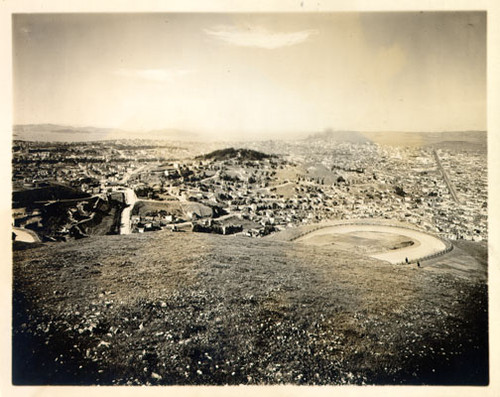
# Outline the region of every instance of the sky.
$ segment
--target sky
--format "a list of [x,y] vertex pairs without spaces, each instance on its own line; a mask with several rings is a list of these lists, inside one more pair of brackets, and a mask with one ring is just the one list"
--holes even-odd
[[283,137],[326,129],[368,131],[436,131],[486,130],[486,12],[368,12],[364,13],[326,13],[216,14],[212,13],[146,14],[18,14],[13,16],[14,124],[51,123],[78,126],[108,127],[131,130],[173,129],[191,131],[216,137]]

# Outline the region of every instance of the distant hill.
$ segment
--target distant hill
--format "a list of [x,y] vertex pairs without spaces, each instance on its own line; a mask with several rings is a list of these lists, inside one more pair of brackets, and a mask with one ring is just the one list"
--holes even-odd
[[[13,138],[20,140],[52,142],[84,142],[106,140],[141,139],[193,142],[211,140],[205,136],[191,131],[172,129],[158,129],[146,131],[138,131],[87,126],[79,127],[46,123],[48,124],[26,124],[13,126]],[[385,145],[422,147],[452,142],[459,142],[448,146],[459,147],[464,150],[485,150],[487,145],[487,131],[454,131],[432,132],[384,131],[355,131],[326,129],[327,130],[309,135],[304,141],[309,143],[320,142],[345,142],[362,144],[372,142]]]
[[89,126],[79,127],[65,125],[51,124],[27,124],[23,125],[13,125],[13,139],[36,141],[54,142],[58,141],[67,142],[79,142],[105,140],[130,139],[148,139],[178,141],[196,141],[200,138],[197,134],[187,131],[172,129],[162,129],[146,131],[137,131],[107,128],[101,128]]
[[328,141],[358,143],[366,143],[371,142],[384,145],[420,147],[429,146],[445,148],[445,147],[463,150],[485,150],[487,145],[487,135],[486,131],[453,131],[431,132],[388,131],[337,131],[329,129],[328,130],[310,135],[305,140],[309,142],[320,141]]
[[21,140],[51,142],[79,142],[116,139],[120,137],[126,137],[126,132],[120,130],[108,128],[100,128],[88,126],[81,127],[77,127],[65,125],[49,124],[28,124],[24,125],[13,125],[13,138]]
[[13,130],[15,134],[27,134],[48,133],[52,133],[71,134],[84,132],[94,134],[106,134],[116,130],[109,128],[101,128],[88,126],[80,127],[69,126],[65,125],[51,124],[26,124],[24,125],[14,125]]
[[249,149],[240,149],[228,148],[214,151],[210,153],[200,156],[196,157],[197,159],[214,160],[226,160],[236,158],[243,160],[256,161],[268,158],[275,157],[270,155],[257,151]]
[[486,131],[454,131],[432,132],[418,132],[396,131],[379,131],[375,132],[362,132],[370,141],[375,143],[394,146],[409,146],[418,147],[440,145],[446,142],[460,142],[461,148],[469,145],[486,147],[487,143],[487,135]]

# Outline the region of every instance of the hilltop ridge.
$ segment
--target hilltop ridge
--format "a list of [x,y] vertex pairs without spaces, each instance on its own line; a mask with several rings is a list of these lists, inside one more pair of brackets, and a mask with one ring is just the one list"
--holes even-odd
[[269,158],[275,157],[275,156],[254,150],[250,149],[236,149],[231,147],[224,149],[216,150],[207,154],[195,157],[197,158],[195,159],[214,160],[218,161],[236,158],[242,160],[257,161]]
[[237,236],[220,236],[198,233],[162,233],[91,237],[62,244],[17,244],[14,254],[13,380],[15,384],[159,384],[163,385],[286,384],[487,384],[487,310],[481,303],[487,299],[487,287],[485,283],[409,266],[399,266],[347,252],[298,244]]

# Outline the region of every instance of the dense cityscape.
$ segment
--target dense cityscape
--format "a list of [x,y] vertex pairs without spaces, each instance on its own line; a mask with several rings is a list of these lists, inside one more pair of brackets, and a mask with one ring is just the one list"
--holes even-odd
[[486,157],[482,150],[461,150],[451,146],[406,147],[382,145],[369,142],[344,142],[323,137],[292,141],[249,142],[230,145],[246,149],[228,149],[228,143],[201,144],[144,140],[66,143],[15,141],[13,147],[13,213],[15,226],[37,233],[41,239],[60,240],[92,234],[127,234],[164,229],[204,231],[224,234],[241,233],[250,236],[262,236],[288,228],[330,220],[361,219],[373,218],[401,221],[449,239],[487,240],[487,190]]

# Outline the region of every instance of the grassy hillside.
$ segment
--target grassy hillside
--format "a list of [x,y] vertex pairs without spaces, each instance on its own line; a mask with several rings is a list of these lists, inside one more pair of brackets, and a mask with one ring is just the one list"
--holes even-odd
[[409,266],[398,266],[351,254],[286,242],[231,236],[165,232],[144,235],[94,237],[64,244],[24,245],[14,252],[13,335],[13,381],[18,384],[344,384],[484,384],[488,383],[487,362],[487,287],[485,283]]
[[132,213],[133,215],[146,216],[157,213],[163,210],[168,214],[175,215],[176,217],[183,218],[184,214],[181,204],[178,200],[172,201],[156,202],[148,201],[144,201],[138,200],[134,206]]

